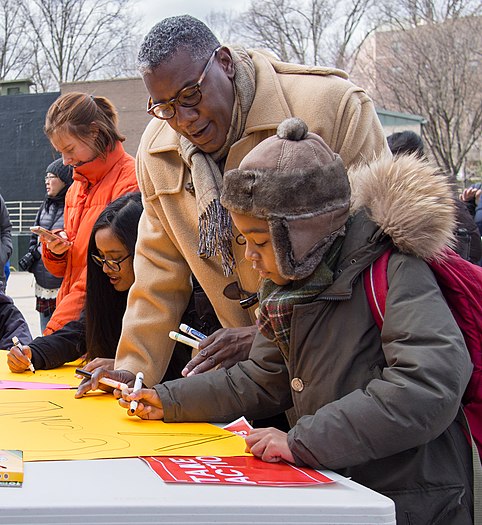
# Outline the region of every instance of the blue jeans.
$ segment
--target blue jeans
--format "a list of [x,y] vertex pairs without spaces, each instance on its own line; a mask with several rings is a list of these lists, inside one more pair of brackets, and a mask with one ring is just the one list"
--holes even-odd
[[52,316],[52,313],[48,315],[44,315],[44,313],[40,312],[39,311],[40,321],[40,326],[42,335],[46,327]]

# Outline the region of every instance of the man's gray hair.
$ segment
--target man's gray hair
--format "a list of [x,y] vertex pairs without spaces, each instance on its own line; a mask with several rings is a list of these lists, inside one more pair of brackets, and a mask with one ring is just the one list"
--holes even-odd
[[150,73],[161,64],[168,61],[181,49],[187,50],[190,54],[193,61],[210,58],[211,53],[221,44],[209,28],[201,21],[189,15],[183,15],[166,18],[152,28],[143,40],[138,54],[137,65],[141,74]]

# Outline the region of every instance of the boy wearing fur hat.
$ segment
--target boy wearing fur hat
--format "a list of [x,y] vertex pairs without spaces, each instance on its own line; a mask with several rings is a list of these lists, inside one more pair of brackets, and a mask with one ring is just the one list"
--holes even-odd
[[[271,462],[283,460],[312,467],[332,469],[392,498],[396,504],[398,524],[472,524],[471,450],[459,420],[459,405],[472,369],[465,343],[425,259],[439,256],[444,246],[452,241],[454,214],[449,184],[429,164],[414,157],[384,158],[358,170],[351,188],[341,159],[299,119],[290,119],[279,126],[277,135],[264,140],[245,157],[238,169],[225,173],[221,201],[232,215],[237,230],[246,240],[245,255],[262,277],[258,332],[248,360],[232,367],[163,384],[134,393],[124,392],[119,402],[125,408],[133,398],[139,401],[136,413],[140,418],[173,421],[227,421],[243,415],[256,419],[292,408],[293,424],[288,434],[272,428],[253,430],[246,442],[254,455]],[[364,270],[390,246],[396,246],[388,264],[389,289],[381,334],[372,316],[361,277]]]

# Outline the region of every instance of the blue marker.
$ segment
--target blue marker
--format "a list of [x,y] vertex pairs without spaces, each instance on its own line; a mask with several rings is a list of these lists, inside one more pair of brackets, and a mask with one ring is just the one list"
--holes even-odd
[[202,340],[207,338],[208,337],[204,334],[192,328],[185,324],[181,324],[179,328],[180,330],[181,331],[191,336],[197,340],[198,341],[202,341]]

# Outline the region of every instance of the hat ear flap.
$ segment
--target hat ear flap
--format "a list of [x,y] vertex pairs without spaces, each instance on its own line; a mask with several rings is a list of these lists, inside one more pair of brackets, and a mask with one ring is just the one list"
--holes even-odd
[[293,279],[294,269],[294,258],[292,252],[292,248],[288,225],[286,220],[282,218],[277,218],[273,219],[268,219],[272,245],[278,270],[283,277],[287,279]]
[[272,218],[268,219],[275,257],[279,272],[285,279],[296,280],[304,279],[313,273],[320,263],[324,255],[338,236],[344,234],[345,226],[349,213],[348,208],[335,210],[331,212],[308,217],[291,219],[283,218]]

